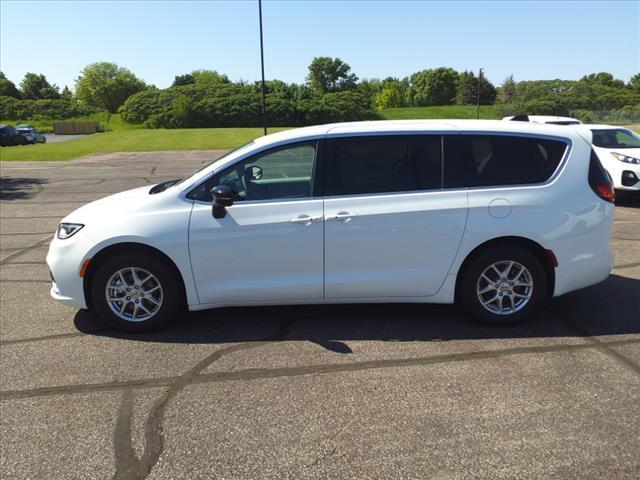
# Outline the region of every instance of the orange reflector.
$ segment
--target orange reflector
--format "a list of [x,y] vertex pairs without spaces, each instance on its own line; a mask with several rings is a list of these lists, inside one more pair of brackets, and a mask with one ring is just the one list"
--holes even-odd
[[549,250],[546,250],[548,256],[554,268],[558,267],[558,261],[553,251],[548,249]]
[[90,259],[86,259],[82,264],[79,273],[80,277],[84,277],[90,261]]

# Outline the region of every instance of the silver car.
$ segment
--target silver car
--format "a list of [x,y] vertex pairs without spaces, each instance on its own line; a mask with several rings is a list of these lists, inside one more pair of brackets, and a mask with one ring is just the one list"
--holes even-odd
[[24,136],[27,140],[27,143],[31,144],[40,143],[46,143],[46,137],[33,127],[29,125],[17,125],[16,129],[20,135]]

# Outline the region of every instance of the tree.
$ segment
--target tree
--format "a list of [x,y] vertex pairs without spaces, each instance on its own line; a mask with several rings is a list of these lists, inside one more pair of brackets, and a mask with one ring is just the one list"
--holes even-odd
[[413,105],[418,106],[448,105],[453,103],[456,95],[456,84],[458,80],[458,73],[453,68],[440,68],[423,70],[412,75],[410,81],[411,86],[409,94]]
[[514,80],[513,75],[511,75],[505,79],[500,88],[499,97],[499,103],[511,103],[515,94],[516,84]]
[[81,102],[108,110],[111,113],[115,113],[128,97],[147,88],[146,84],[126,68],[118,67],[115,63],[107,62],[98,62],[85,67],[76,81],[76,96]]
[[175,76],[172,86],[191,85],[196,84],[201,85],[210,84],[231,83],[226,74],[221,74],[214,70],[195,70],[191,72],[181,75]]
[[634,91],[638,93],[640,93],[640,73],[638,73],[631,77],[631,78],[628,83],[628,86]]
[[307,78],[309,85],[315,90],[322,93],[336,92],[355,89],[358,78],[355,74],[351,72],[351,67],[339,58],[323,57],[315,57],[312,61],[308,68],[309,72]]
[[36,100],[41,99],[56,99],[60,97],[59,90],[57,86],[49,83],[43,74],[26,73],[24,78],[20,85],[21,95],[23,99],[32,99]]
[[64,100],[70,101],[73,100],[73,94],[66,84],[60,95],[60,98]]
[[372,79],[364,79],[360,80],[357,84],[356,91],[372,101],[374,100],[376,96],[382,91],[383,85],[379,79],[374,78]]
[[401,107],[405,105],[405,98],[399,81],[385,81],[381,92],[376,95],[375,100],[376,107],[379,109]]
[[20,93],[15,84],[6,77],[4,73],[0,71],[0,96],[6,96],[20,99]]
[[588,75],[583,76],[579,81],[584,82],[599,84],[604,86],[615,87],[623,87],[625,83],[621,80],[615,79],[613,75],[607,72],[601,72],[597,73],[593,73]]
[[493,84],[484,76],[480,77],[480,82],[471,70],[460,73],[456,97],[456,103],[461,104],[476,104],[478,95],[478,88],[480,88],[480,104],[486,105],[489,104],[493,104],[497,96],[497,92]]
[[230,83],[229,79],[226,74],[221,74],[214,70],[194,70],[191,74],[194,78],[196,84],[200,85],[209,84]]
[[175,76],[172,86],[186,85],[195,84],[195,78],[193,74],[191,73],[186,73],[188,74],[179,75]]

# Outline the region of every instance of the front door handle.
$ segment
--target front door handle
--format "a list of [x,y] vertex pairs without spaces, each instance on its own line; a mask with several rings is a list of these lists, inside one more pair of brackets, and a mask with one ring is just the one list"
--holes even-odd
[[343,211],[331,216],[327,216],[325,220],[332,221],[330,220],[339,221],[341,220],[346,222],[358,216],[357,215],[356,213],[346,212]]
[[306,215],[301,215],[301,216],[291,219],[290,222],[296,224],[309,224],[320,220],[322,218],[320,217],[314,217]]

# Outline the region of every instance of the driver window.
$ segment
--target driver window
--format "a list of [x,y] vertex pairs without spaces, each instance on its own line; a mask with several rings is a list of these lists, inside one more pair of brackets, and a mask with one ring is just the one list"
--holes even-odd
[[313,175],[316,152],[316,142],[314,141],[280,148],[259,154],[239,162],[216,175],[208,186],[208,190],[219,185],[228,185],[236,195],[236,201],[250,201],[280,199],[303,198],[312,196]]

